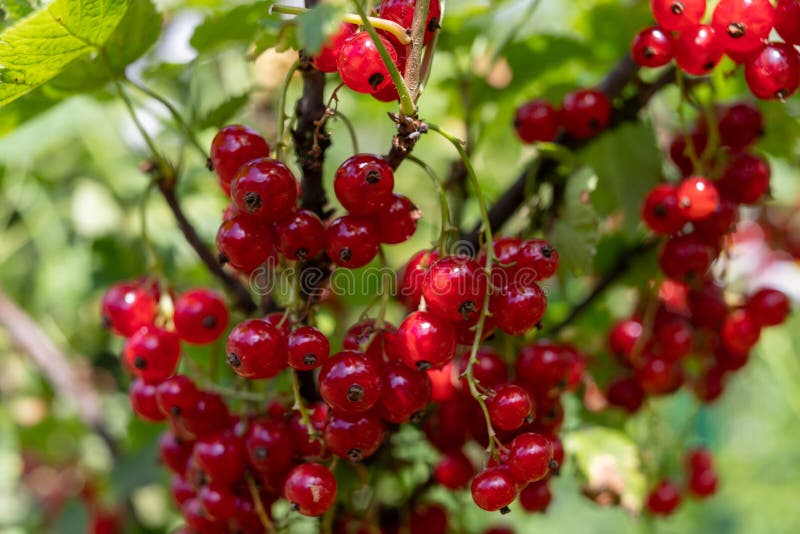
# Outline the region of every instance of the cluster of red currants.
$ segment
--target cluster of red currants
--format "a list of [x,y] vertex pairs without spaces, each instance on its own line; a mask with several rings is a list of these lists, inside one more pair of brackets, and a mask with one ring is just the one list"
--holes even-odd
[[[399,100],[398,91],[381,56],[375,43],[367,31],[357,31],[357,26],[350,24],[343,24],[338,30],[325,44],[311,62],[319,70],[326,73],[338,72],[342,81],[347,87],[356,92],[370,95],[380,101],[387,102]],[[397,24],[409,30],[412,24],[416,0],[382,0],[377,8],[379,17]],[[378,29],[379,38],[400,73],[405,71],[408,54],[408,46],[402,44],[392,33]],[[424,44],[428,43],[438,31],[441,14],[440,0],[430,0],[428,15],[424,37]]]
[[[718,479],[714,467],[713,457],[710,452],[701,448],[688,451],[685,458],[686,482],[686,489],[689,495],[698,499],[704,499],[715,494],[718,487]],[[669,516],[680,506],[682,499],[681,486],[670,480],[663,480],[651,490],[647,497],[646,505],[649,513],[655,516]]]
[[561,108],[557,109],[544,99],[533,100],[518,107],[514,117],[514,127],[519,138],[525,143],[548,142],[554,141],[562,127],[573,138],[581,140],[593,137],[605,130],[611,120],[612,112],[611,103],[604,92],[594,89],[582,89],[568,93],[562,101]]
[[[794,94],[800,85],[800,53],[796,47],[800,42],[800,0],[778,0],[776,7],[768,0],[721,0],[714,10],[709,24],[702,23],[707,7],[707,0],[651,0],[651,9],[658,26],[642,30],[632,41],[632,55],[637,64],[647,67],[661,67],[674,59],[678,67],[689,74],[699,76],[709,74],[726,55],[737,64],[744,66],[745,79],[752,93],[758,98],[784,100]],[[773,28],[784,41],[767,41]]]

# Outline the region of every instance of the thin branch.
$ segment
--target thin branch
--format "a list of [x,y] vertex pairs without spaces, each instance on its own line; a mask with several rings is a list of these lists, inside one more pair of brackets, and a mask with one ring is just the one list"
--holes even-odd
[[404,80],[409,91],[413,103],[416,104],[419,95],[420,85],[420,78],[422,62],[422,56],[424,41],[427,30],[427,22],[430,2],[426,1],[416,2],[411,30],[411,44],[410,44]]

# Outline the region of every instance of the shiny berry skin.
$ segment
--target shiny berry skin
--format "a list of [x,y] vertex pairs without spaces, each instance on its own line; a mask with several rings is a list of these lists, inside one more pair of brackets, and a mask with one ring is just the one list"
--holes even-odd
[[718,478],[715,472],[711,469],[694,472],[690,474],[688,482],[688,488],[691,495],[696,498],[703,499],[711,496],[716,493],[718,486]]
[[374,454],[380,446],[384,438],[385,430],[381,420],[372,412],[352,414],[330,414],[323,433],[324,440],[329,450],[336,455],[354,462],[360,461]]
[[700,22],[706,10],[706,0],[651,0],[650,4],[652,13],[656,21],[664,30],[681,32],[689,29]]
[[774,25],[774,9],[769,0],[721,0],[714,10],[711,24],[714,29],[723,48],[726,52],[745,53],[752,51],[760,47],[762,41],[767,38]]
[[234,496],[227,487],[216,483],[211,483],[200,488],[197,497],[201,502],[204,509],[209,516],[219,521],[223,521],[227,520],[233,516],[235,512],[235,501]]
[[412,369],[425,370],[442,367],[454,358],[456,349],[456,334],[455,330],[450,322],[439,318],[428,312],[417,311],[408,315],[389,342],[395,346],[396,354],[400,354],[403,362]]
[[325,228],[319,217],[311,211],[305,210],[297,210],[282,221],[275,224],[275,235],[278,250],[289,260],[295,261],[299,260],[303,261],[314,257],[324,248],[325,240]]
[[396,330],[393,325],[384,322],[382,329],[378,329],[375,320],[368,319],[352,325],[346,332],[342,344],[343,349],[364,352],[368,357],[376,362],[382,362],[386,351],[387,340]]
[[743,153],[736,156],[729,164],[718,184],[719,191],[722,196],[740,204],[757,204],[769,190],[771,171],[768,162],[764,159],[748,153]]
[[715,242],[735,230],[739,217],[738,205],[734,202],[722,197],[716,210],[703,219],[697,221],[693,221],[693,225],[695,233],[709,242]]
[[619,322],[613,327],[609,335],[609,348],[613,353],[622,357],[624,362],[629,362],[633,354],[637,344],[643,333],[643,325],[638,319],[628,319]]
[[315,369],[321,366],[328,358],[330,354],[330,343],[327,337],[320,331],[316,328],[309,326],[302,326],[292,331],[288,339],[288,362],[289,366],[297,370],[306,371]]
[[283,473],[290,467],[293,456],[293,448],[286,425],[267,419],[262,419],[253,422],[244,438],[244,446],[249,463],[255,470],[265,473]]
[[210,343],[218,339],[228,326],[228,310],[224,300],[219,294],[211,290],[203,288],[197,288],[181,294],[175,302],[173,318],[176,332],[181,339],[189,343],[201,345]]
[[508,459],[507,463],[510,474],[520,485],[541,480],[549,474],[550,464],[553,460],[553,449],[550,439],[540,434],[526,432],[515,437],[509,446]]
[[166,419],[166,415],[160,408],[157,401],[157,386],[150,384],[141,379],[135,379],[131,384],[129,392],[130,401],[133,412],[141,419],[151,422],[159,422]]
[[270,153],[270,148],[265,139],[252,129],[241,125],[230,125],[224,127],[217,133],[212,142],[210,158],[214,169],[224,190],[229,191],[231,182],[241,166],[250,161],[260,158],[268,157]]
[[151,383],[159,382],[171,376],[174,372],[180,357],[180,341],[176,333],[151,325],[143,327],[131,336],[126,343],[123,352],[123,358],[127,369],[133,374]]
[[380,212],[376,216],[376,221],[380,242],[386,244],[397,244],[404,243],[413,236],[417,228],[418,221],[421,217],[421,212],[408,198],[403,195],[395,193],[391,197],[389,204]]
[[130,337],[142,327],[152,324],[156,316],[157,310],[157,303],[152,293],[139,283],[121,282],[110,287],[103,296],[101,307],[101,313],[103,324],[115,334],[126,337]]
[[672,361],[677,361],[684,357],[691,351],[693,342],[693,330],[690,324],[682,318],[677,317],[660,322],[655,325],[655,337],[662,356]]
[[430,312],[440,318],[458,322],[467,322],[478,317],[482,308],[487,290],[487,277],[485,271],[477,261],[469,258],[450,256],[439,259],[430,266],[424,277],[422,285],[422,292]]
[[293,467],[286,479],[283,492],[284,498],[291,503],[293,509],[306,516],[320,516],[331,508],[335,500],[337,489],[336,479],[328,468],[318,463],[306,463]]
[[[485,346],[479,348],[476,356],[477,360],[473,367],[473,376],[476,382],[482,387],[488,389],[496,389],[504,384],[508,382],[508,368],[503,360],[492,347]],[[459,374],[465,373],[468,363],[468,357],[465,357],[459,361]],[[468,389],[468,382],[465,376],[461,381],[463,389]]]
[[156,395],[158,405],[161,411],[171,417],[177,417],[190,411],[199,401],[201,395],[193,381],[185,375],[176,375],[162,382],[157,386]]
[[401,273],[398,277],[398,283],[397,298],[410,310],[416,310],[419,306],[422,296],[422,285],[425,274],[430,265],[438,260],[438,251],[423,250],[415,254],[403,268]]
[[226,404],[218,394],[201,390],[197,404],[192,408],[181,415],[180,422],[188,433],[200,439],[218,433],[229,428],[231,424],[231,416]]
[[644,402],[645,394],[636,380],[630,377],[622,377],[612,381],[606,388],[606,397],[610,405],[623,409],[631,414],[638,412]]
[[602,91],[591,89],[573,91],[565,96],[562,103],[561,121],[563,126],[569,135],[577,139],[588,139],[602,132],[610,123],[612,108],[608,98]]
[[171,431],[167,430],[161,436],[158,443],[159,455],[160,461],[171,471],[179,475],[183,475],[185,471],[193,450],[191,444],[179,438]]
[[302,458],[320,458],[326,456],[323,452],[324,443],[322,443],[321,436],[329,410],[328,406],[321,401],[307,407],[313,428],[317,431],[318,435],[317,439],[311,436],[306,425],[301,415],[298,411],[293,414],[288,423],[289,432],[296,456]]
[[[526,385],[533,388],[538,396],[555,398],[565,391],[576,389],[580,382],[585,364],[582,357],[574,351],[547,341],[540,341],[521,350],[516,363],[516,377]],[[541,416],[540,410],[537,409],[537,417]]]
[[525,143],[550,142],[554,141],[558,133],[560,125],[560,119],[558,111],[546,100],[540,99],[528,102],[518,107],[515,113],[513,124],[519,138]]
[[686,222],[685,214],[680,205],[677,189],[669,184],[660,184],[651,190],[645,199],[642,212],[642,218],[649,228],[656,233],[668,235],[676,233],[683,228]]
[[231,197],[240,212],[261,220],[272,222],[280,220],[288,216],[295,207],[297,199],[297,183],[291,171],[281,162],[268,158],[261,158],[247,163],[239,169],[231,185]]
[[511,384],[499,387],[494,396],[489,398],[486,403],[493,426],[502,430],[514,430],[522,426],[525,422],[529,422],[533,418],[534,402],[523,387]]
[[705,151],[708,145],[708,133],[704,130],[700,130],[692,133],[688,137],[684,134],[680,133],[674,138],[670,146],[670,158],[675,164],[681,172],[681,176],[689,176],[695,171],[693,162],[689,156],[688,145],[689,141],[694,149],[696,154],[700,155]]
[[552,494],[547,480],[541,480],[528,485],[520,491],[519,502],[522,507],[526,512],[533,513],[542,512],[546,511],[549,506],[552,499]]
[[800,44],[800,0],[778,0],[776,5],[775,24],[775,28],[779,35],[788,43],[796,45]]
[[247,466],[247,460],[242,440],[230,432],[223,432],[198,441],[194,447],[193,458],[196,463],[209,478],[218,484],[225,485],[233,484],[244,476]]
[[520,283],[524,280],[521,276],[522,273],[529,275],[534,280],[544,280],[553,276],[557,271],[559,264],[559,256],[557,250],[547,241],[540,239],[531,239],[521,243],[516,256],[517,266],[515,270],[515,277],[514,281]]
[[644,29],[635,36],[631,46],[631,55],[638,66],[654,68],[663,66],[669,63],[672,59],[672,40],[670,35],[661,28],[656,26]]
[[686,467],[690,474],[697,472],[700,472],[713,469],[714,463],[713,455],[707,449],[701,448],[697,448],[687,452],[686,457]]
[[179,508],[187,501],[197,496],[194,486],[188,482],[180,475],[175,475],[171,477],[170,486],[170,491],[175,503]]
[[721,144],[735,151],[740,151],[755,143],[764,131],[763,117],[759,110],[753,105],[748,103],[738,103],[724,109],[719,121],[719,131]]
[[667,516],[673,513],[681,503],[680,489],[674,483],[665,480],[655,487],[647,496],[646,505],[648,512],[653,515]]
[[200,499],[196,497],[185,502],[181,508],[180,512],[189,527],[200,534],[222,534],[227,530],[224,523],[216,521],[206,512]]
[[766,100],[777,100],[784,101],[795,93],[800,85],[800,53],[793,46],[775,42],[764,46],[758,53],[747,60],[745,64],[745,79],[750,90],[758,98]]
[[708,25],[697,25],[680,34],[673,43],[673,52],[677,65],[683,70],[689,74],[697,76],[702,76],[711,72],[721,60],[724,52],[713,28]]
[[771,288],[764,288],[749,297],[746,306],[748,314],[762,326],[774,326],[782,324],[788,316],[791,310],[791,305],[789,300],[785,293]]
[[230,264],[233,268],[248,274],[260,266],[272,256],[274,252],[273,246],[274,240],[271,229],[260,223],[243,215],[238,215],[221,224],[216,237],[216,244],[220,254],[220,262]]
[[696,236],[689,234],[670,238],[662,250],[658,260],[661,269],[667,277],[676,280],[695,280],[701,278],[708,270],[713,259],[713,253],[709,246],[703,242]]
[[684,382],[684,375],[682,367],[678,364],[664,358],[658,357],[651,357],[642,364],[636,371],[636,378],[638,383],[644,392],[650,395],[664,395],[672,393],[678,390]]
[[[416,0],[381,0],[379,8],[379,15],[380,17],[397,23],[407,29],[411,28],[416,2]],[[424,40],[425,44],[433,37],[440,26],[441,14],[441,8],[439,0],[430,0]]]
[[284,333],[264,320],[260,319],[252,319],[243,322],[236,326],[229,334],[226,346],[227,361],[237,375],[250,379],[258,379],[274,377],[287,366],[288,358],[288,352],[287,339]]
[[338,52],[345,41],[357,31],[357,26],[351,24],[343,23],[334,34],[329,37],[320,50],[312,60],[313,66],[319,70],[326,73],[332,73],[337,71],[337,60]]
[[476,475],[471,484],[471,494],[474,501],[480,508],[489,511],[494,511],[501,510],[508,507],[514,500],[517,496],[517,486],[508,469],[497,467],[492,468],[488,468]]
[[703,177],[697,176],[686,178],[678,187],[677,194],[679,205],[686,219],[694,221],[702,219],[710,215],[717,209],[720,200],[718,191],[714,183]]
[[[345,85],[355,92],[369,94],[377,92],[391,85],[392,81],[388,70],[384,64],[376,46],[366,31],[361,31],[347,38],[339,49],[337,57],[337,69]],[[380,35],[380,39],[387,50],[393,62],[397,64],[397,53],[393,45],[385,38]]]
[[432,385],[427,373],[413,369],[401,363],[388,363],[383,370],[383,394],[380,400],[380,413],[383,419],[394,424],[401,424],[413,419],[420,419],[422,414],[431,402],[431,395]]
[[748,309],[739,309],[731,312],[724,320],[721,329],[720,335],[723,346],[728,350],[735,353],[746,353],[758,342],[760,335],[761,328],[758,318],[752,315]]
[[383,384],[379,364],[368,357],[364,353],[356,351],[343,351],[329,358],[323,365],[318,378],[320,395],[325,402],[335,410],[344,413],[364,412],[375,406],[380,399],[383,391]]
[[357,154],[346,160],[337,170],[334,179],[334,187],[337,198],[348,212],[353,215],[374,215],[388,206],[392,200],[392,194],[394,186],[394,176],[392,168],[385,159],[380,156],[369,154]]
[[523,335],[539,325],[545,312],[547,304],[547,297],[538,285],[534,284],[527,287],[521,287],[514,285],[500,289],[491,297],[490,308],[497,328],[510,335]]
[[346,215],[331,222],[326,230],[326,251],[328,255],[338,266],[353,269],[365,266],[377,256],[379,248],[379,235],[377,227],[371,220],[351,215]]
[[456,450],[443,454],[434,469],[434,477],[437,483],[448,489],[453,490],[464,488],[468,485],[474,474],[474,468],[472,463],[466,455],[460,450]]

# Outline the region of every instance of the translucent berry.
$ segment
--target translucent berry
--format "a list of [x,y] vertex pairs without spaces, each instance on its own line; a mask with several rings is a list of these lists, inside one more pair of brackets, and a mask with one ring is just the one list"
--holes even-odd
[[740,204],[757,204],[769,190],[771,171],[769,164],[765,159],[748,153],[741,153],[730,162],[718,184],[719,191],[722,196]]
[[132,409],[137,416],[144,420],[152,422],[159,422],[166,419],[166,415],[160,408],[157,401],[157,389],[155,385],[149,384],[142,379],[136,379],[131,384],[129,394]]
[[681,209],[677,190],[674,186],[668,184],[661,184],[652,189],[646,197],[642,212],[642,217],[644,221],[655,233],[668,235],[676,233],[683,228],[686,222],[686,218],[683,210]]
[[723,346],[728,350],[735,353],[747,353],[759,340],[761,327],[758,318],[752,315],[748,309],[739,309],[731,312],[725,319],[722,325],[720,334]]
[[324,445],[321,439],[321,435],[329,412],[329,408],[324,402],[317,402],[307,407],[312,426],[318,434],[317,438],[311,435],[300,413],[296,411],[291,417],[288,424],[291,439],[296,456],[302,458],[322,458],[328,456],[323,449]]
[[326,251],[329,257],[339,266],[352,269],[365,266],[377,256],[379,248],[379,235],[377,227],[371,220],[351,215],[346,215],[331,222],[326,230]]
[[424,277],[422,287],[424,297],[430,312],[444,319],[452,321],[462,321],[467,322],[479,316],[482,308],[487,289],[487,275],[479,263],[472,259],[463,257],[449,256],[439,259],[430,266]]
[[796,45],[800,44],[800,0],[778,0],[776,5],[775,24],[775,28],[780,36],[788,43]]
[[[397,23],[407,29],[411,28],[416,2],[416,0],[384,0],[380,1],[379,14],[380,17]],[[424,42],[425,44],[433,37],[440,27],[441,15],[441,8],[439,0],[430,0]]]
[[654,68],[663,66],[669,63],[672,59],[672,40],[670,35],[661,28],[657,26],[644,29],[635,36],[631,46],[631,51],[634,61],[640,66]]
[[234,268],[245,273],[250,273],[268,260],[274,254],[272,233],[270,228],[258,222],[243,215],[239,215],[222,223],[216,237],[216,244],[220,254],[221,262],[230,264]]
[[337,58],[339,50],[345,41],[357,31],[357,26],[351,24],[343,23],[334,34],[329,37],[320,50],[312,60],[313,66],[319,70],[326,73],[337,72]]
[[784,101],[795,93],[800,85],[800,53],[791,45],[774,42],[765,46],[756,54],[747,60],[745,64],[745,79],[750,90],[756,97],[766,100],[777,100]]
[[143,327],[130,337],[124,347],[123,358],[127,369],[133,374],[151,383],[159,382],[171,376],[175,370],[180,356],[180,342],[176,333],[151,325]]
[[675,484],[669,481],[663,481],[653,489],[647,497],[646,505],[649,512],[654,515],[667,516],[672,514],[677,508],[681,502],[680,490]]
[[414,507],[409,515],[409,528],[408,532],[412,532],[416,534],[446,534],[449,532],[448,527],[448,514],[447,510],[444,506],[436,504],[422,504]]
[[714,10],[712,21],[712,25],[724,50],[736,53],[746,53],[759,48],[761,42],[767,38],[774,25],[774,9],[769,0],[721,0]]
[[515,275],[514,281],[519,284],[523,283],[524,279],[522,275],[528,275],[533,280],[544,280],[553,276],[557,271],[559,264],[559,256],[557,251],[549,242],[542,239],[531,239],[521,243],[516,255],[517,266],[514,271]]
[[693,343],[693,330],[690,324],[685,319],[678,317],[656,323],[655,328],[655,337],[662,356],[672,361],[677,361],[681,359],[691,351]]
[[608,98],[602,91],[591,89],[585,89],[572,92],[566,95],[563,100],[561,118],[563,127],[573,137],[579,139],[588,139],[602,132],[610,123],[612,108]]
[[[475,381],[479,383],[481,387],[488,389],[496,389],[508,382],[508,369],[506,364],[503,360],[492,347],[485,346],[479,348],[476,356],[477,360],[473,366],[473,376]],[[468,365],[468,358],[465,357],[459,361],[459,374],[465,373]],[[462,387],[468,389],[468,382],[466,377],[461,378]]]
[[415,254],[403,268],[398,277],[398,286],[397,295],[399,300],[410,310],[416,310],[421,303],[423,282],[425,274],[430,265],[437,261],[438,257],[438,251],[423,250]]
[[545,294],[539,286],[534,283],[526,287],[521,287],[513,284],[499,289],[491,296],[490,307],[496,327],[510,335],[523,335],[539,325],[545,312],[547,304],[547,299]]
[[325,228],[319,217],[311,211],[305,210],[298,210],[276,225],[275,232],[278,250],[289,260],[295,261],[299,260],[303,261],[313,258],[325,247]]
[[230,184],[241,166],[250,161],[260,158],[268,157],[270,153],[270,148],[266,141],[256,132],[248,127],[240,125],[230,125],[221,129],[213,139],[211,147],[211,160],[213,167],[217,174],[221,185],[226,192],[230,192]]
[[384,210],[377,214],[376,219],[379,235],[380,243],[391,244],[397,244],[404,243],[413,236],[416,231],[418,221],[421,217],[421,212],[408,198],[403,195],[394,193],[392,196],[388,205]]
[[715,242],[734,230],[739,217],[738,205],[733,201],[723,198],[720,201],[716,210],[703,219],[693,222],[695,233],[709,242]]
[[643,325],[638,319],[628,319],[619,322],[613,327],[609,335],[609,347],[613,353],[622,357],[624,362],[629,362],[640,339],[643,333]]
[[688,485],[689,491],[693,497],[701,499],[709,497],[716,493],[718,485],[718,478],[715,472],[711,469],[691,473],[689,478]]
[[548,142],[554,141],[558,133],[560,125],[560,119],[559,114],[553,106],[545,100],[541,99],[528,102],[517,108],[514,119],[514,127],[519,138],[525,143]]
[[499,387],[496,391],[494,396],[489,398],[486,403],[493,426],[503,430],[514,430],[519,428],[526,422],[530,422],[533,418],[534,406],[534,402],[523,387],[511,384]]
[[330,354],[330,343],[327,337],[318,329],[310,326],[302,326],[292,331],[288,339],[288,365],[295,369],[306,371],[315,369],[321,366],[328,358]]
[[494,511],[506,509],[514,500],[517,496],[517,486],[508,469],[497,467],[492,468],[488,468],[476,475],[471,484],[471,494],[476,505],[485,510],[490,511]]
[[212,483],[201,487],[198,493],[198,498],[207,514],[214,519],[220,521],[225,521],[231,518],[235,512],[235,499],[233,494],[228,487],[216,483]]
[[661,269],[667,277],[676,280],[701,279],[709,268],[713,259],[712,249],[698,237],[688,234],[670,238],[662,250],[658,260]]
[[507,463],[510,473],[519,484],[524,484],[541,480],[548,475],[553,457],[552,443],[549,438],[540,434],[527,432],[516,436],[509,446],[508,459]]
[[769,288],[764,288],[751,295],[746,304],[748,315],[758,322],[762,326],[774,326],[782,324],[788,316],[791,310],[791,305],[788,297],[781,291]]
[[198,288],[183,293],[175,302],[174,314],[173,318],[176,332],[183,341],[195,344],[208,344],[218,339],[228,326],[228,310],[224,300],[219,294],[211,290],[203,288]]
[[193,448],[192,444],[180,439],[172,431],[168,430],[161,435],[158,442],[159,459],[169,470],[176,474],[183,475],[192,453]]
[[764,131],[763,116],[756,107],[748,103],[738,103],[726,108],[719,119],[719,131],[721,144],[735,151],[740,151],[755,143]]
[[[392,82],[389,72],[380,55],[377,48],[369,35],[366,31],[361,31],[347,38],[339,49],[337,57],[337,67],[342,80],[349,88],[356,92],[368,94],[375,93],[389,86]],[[397,63],[397,53],[394,47],[386,38],[378,36],[387,50],[393,62]]]
[[389,342],[395,345],[394,351],[402,356],[403,362],[413,369],[426,370],[432,368],[440,368],[454,358],[456,349],[456,332],[450,322],[439,318],[428,312],[417,311],[408,315]]
[[689,155],[689,142],[693,148],[696,155],[702,155],[706,149],[708,144],[708,133],[704,130],[700,130],[692,133],[688,137],[684,134],[678,134],[673,140],[670,146],[670,158],[675,164],[681,172],[681,176],[689,176],[695,172],[694,164]]
[[126,337],[130,337],[141,328],[152,324],[156,316],[157,308],[157,302],[152,293],[139,283],[121,282],[110,287],[103,296],[101,307],[101,314],[104,325],[115,334]]
[[700,22],[706,10],[706,0],[651,0],[650,4],[652,13],[657,23],[663,28],[668,31],[674,31],[681,32],[689,29]]
[[682,32],[673,43],[673,54],[678,66],[690,75],[702,76],[711,72],[721,60],[724,52],[713,28],[708,25],[696,25]]
[[474,474],[474,468],[472,463],[466,455],[460,450],[457,450],[443,454],[434,470],[434,477],[437,483],[448,489],[454,490],[463,488],[468,485]]
[[383,384],[379,365],[363,353],[356,351],[343,351],[329,358],[323,365],[318,378],[320,395],[333,409],[343,413],[363,412],[370,409],[380,400],[383,389]]
[[250,379],[260,379],[274,377],[288,365],[288,349],[287,338],[281,330],[261,319],[252,319],[239,324],[229,334],[226,346],[227,362],[238,375]]
[[295,467],[290,471],[284,486],[284,498],[291,503],[293,509],[307,516],[320,516],[332,507],[335,500],[337,489],[336,479],[328,468],[320,464],[314,463],[305,463]]
[[196,463],[208,478],[221,485],[228,485],[237,482],[244,476],[247,466],[247,461],[243,443],[241,438],[227,431],[203,439],[197,442],[194,447],[193,458]]
[[606,397],[610,405],[623,409],[631,414],[638,412],[644,402],[645,394],[638,382],[633,377],[622,377],[612,381],[606,388]]
[[672,393],[678,390],[683,383],[684,379],[683,369],[679,364],[661,357],[651,357],[644,362],[636,371],[636,377],[637,381],[644,392],[650,395],[664,395]]
[[358,154],[346,160],[338,169],[334,178],[334,187],[337,198],[348,212],[354,215],[374,215],[388,206],[392,200],[392,195],[394,184],[393,170],[386,160],[380,156],[368,154]]
[[279,161],[268,158],[262,158],[245,163],[236,174],[231,185],[231,197],[240,212],[265,221],[278,221],[288,216],[295,207],[297,198],[297,187],[296,180],[289,168]]
[[378,450],[383,440],[385,431],[382,421],[372,412],[352,414],[341,414],[331,413],[324,429],[324,439],[330,451],[337,456],[348,459],[354,462],[360,461],[374,454]]
[[292,445],[287,428],[284,424],[267,419],[261,419],[252,423],[244,439],[244,445],[248,460],[251,466],[256,470],[263,473],[285,473],[292,463],[293,453]]
[[157,387],[156,396],[159,407],[161,411],[171,417],[178,417],[191,411],[198,404],[200,397],[200,392],[192,380],[188,377],[184,375],[175,375],[160,383]]
[[520,492],[519,499],[520,504],[525,511],[531,513],[543,512],[547,510],[552,499],[552,496],[547,479],[529,484]]
[[380,413],[383,419],[394,424],[401,424],[413,420],[421,420],[424,411],[431,402],[431,382],[427,373],[413,369],[401,363],[388,363],[383,370],[383,394],[380,401]]
[[686,219],[694,221],[702,219],[710,215],[717,209],[720,200],[718,191],[714,183],[703,177],[695,176],[686,179],[681,183],[677,189],[677,194],[679,206],[683,213]]
[[378,329],[376,320],[368,319],[352,325],[346,332],[342,344],[343,349],[348,350],[352,350],[364,352],[368,357],[377,362],[383,361],[387,346],[387,339],[397,330],[394,326],[384,321],[382,328]]

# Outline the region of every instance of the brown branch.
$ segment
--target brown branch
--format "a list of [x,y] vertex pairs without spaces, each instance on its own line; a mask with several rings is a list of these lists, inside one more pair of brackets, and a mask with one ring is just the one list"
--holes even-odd
[[103,439],[114,457],[118,454],[117,444],[102,418],[101,399],[87,375],[82,374],[77,368],[35,321],[13,302],[0,289],[0,322],[5,328],[15,346],[27,355],[52,386],[58,396],[74,402],[79,418]]

